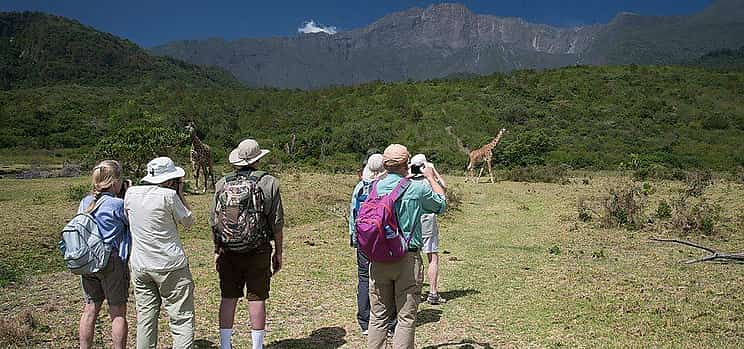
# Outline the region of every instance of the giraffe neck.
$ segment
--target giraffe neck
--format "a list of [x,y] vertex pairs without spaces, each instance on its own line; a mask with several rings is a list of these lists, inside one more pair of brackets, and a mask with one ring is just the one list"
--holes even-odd
[[191,135],[192,147],[195,148],[203,148],[203,144],[202,143],[196,134],[196,132],[192,130]]

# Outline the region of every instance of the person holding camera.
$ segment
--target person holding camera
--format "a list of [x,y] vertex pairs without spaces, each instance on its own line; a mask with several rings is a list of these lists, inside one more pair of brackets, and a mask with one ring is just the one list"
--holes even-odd
[[101,234],[104,242],[112,246],[112,251],[104,269],[94,274],[81,275],[81,285],[83,290],[84,306],[79,325],[79,334],[80,348],[91,348],[95,331],[95,324],[104,299],[108,301],[112,326],[111,335],[113,348],[125,348],[128,329],[126,315],[129,285],[129,271],[127,263],[130,242],[129,223],[124,210],[123,197],[127,187],[127,181],[122,179],[122,167],[116,160],[104,160],[93,168],[91,176],[93,189],[90,194],[83,198],[79,204],[78,213],[87,213],[93,216]]
[[131,277],[133,281],[137,318],[137,349],[157,348],[159,311],[162,303],[168,313],[170,327],[173,338],[173,349],[192,348],[194,344],[194,285],[188,262],[178,234],[177,224],[189,228],[193,222],[192,212],[183,194],[183,179],[185,172],[181,167],[177,167],[169,157],[158,157],[147,163],[147,175],[142,179],[141,185],[130,187],[124,201],[124,206],[129,218],[132,237],[132,249],[130,259]]
[[[421,215],[421,226],[423,242],[422,248],[422,252],[426,253],[428,260],[427,274],[430,286],[430,290],[426,298],[427,302],[432,305],[437,305],[446,303],[446,299],[440,296],[438,292],[438,273],[439,261],[438,256],[439,232],[435,213],[426,213]],[[434,175],[435,180],[442,188],[446,189],[446,184],[443,178],[436,170],[433,164],[428,162],[424,154],[417,154],[411,158],[410,170],[414,180],[420,180],[428,185],[428,183],[422,173],[423,168],[430,168]]]

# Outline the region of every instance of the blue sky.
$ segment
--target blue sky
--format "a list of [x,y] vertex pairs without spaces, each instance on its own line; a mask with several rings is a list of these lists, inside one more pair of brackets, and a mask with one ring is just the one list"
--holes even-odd
[[[310,1],[288,0],[255,1],[135,0],[116,1],[108,0],[1,0],[0,11],[19,11],[28,10],[41,11],[72,18],[98,29],[129,39],[142,46],[148,47],[174,40],[218,37],[229,39],[258,37],[296,35],[297,29],[311,19],[320,25],[331,26],[344,30],[362,27],[389,13],[413,7],[424,7],[441,1],[403,0],[381,0],[359,1],[325,0]],[[465,0],[459,1],[476,13],[503,16],[521,17],[531,22],[567,26],[608,22],[617,12],[628,11],[646,15],[678,15],[699,12],[713,0],[492,0]]]

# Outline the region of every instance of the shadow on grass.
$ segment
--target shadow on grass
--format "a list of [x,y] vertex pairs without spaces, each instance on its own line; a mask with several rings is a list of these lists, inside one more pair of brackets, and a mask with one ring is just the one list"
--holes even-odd
[[295,349],[314,348],[335,349],[340,347],[346,343],[345,337],[346,333],[345,329],[338,327],[325,327],[314,330],[307,338],[295,339],[290,339],[273,342],[266,347],[268,349]]
[[472,340],[462,340],[459,342],[452,342],[439,344],[435,345],[427,346],[421,349],[430,349],[447,348],[470,349],[494,349],[489,343],[476,342]]
[[435,323],[440,321],[442,315],[442,311],[438,309],[425,309],[418,312],[416,319],[415,326],[418,327],[430,323]]
[[220,348],[214,342],[207,340],[199,339],[201,340],[196,340],[194,343],[194,348],[197,349],[215,349]]
[[480,293],[481,292],[475,289],[464,289],[462,290],[453,290],[449,291],[439,292],[440,296],[446,299],[448,302],[454,300],[458,298],[467,297],[467,296]]

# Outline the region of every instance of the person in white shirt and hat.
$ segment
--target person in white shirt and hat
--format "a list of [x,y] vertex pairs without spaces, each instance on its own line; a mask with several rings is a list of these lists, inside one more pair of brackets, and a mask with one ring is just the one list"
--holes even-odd
[[[442,297],[438,292],[438,278],[439,260],[438,256],[439,238],[439,232],[435,213],[431,213],[421,215],[421,226],[423,242],[422,248],[422,252],[426,253],[429,261],[427,271],[427,275],[429,280],[430,290],[425,300],[430,304],[435,305],[446,303],[446,299]],[[436,180],[442,188],[446,189],[446,184],[444,180],[436,170],[433,164],[428,162],[424,154],[417,154],[411,158],[410,165],[410,169],[413,179],[421,180],[428,184],[422,174],[422,169],[427,167],[432,169]]]
[[158,321],[161,303],[166,308],[175,349],[192,348],[194,344],[194,285],[187,258],[178,234],[177,225],[180,224],[187,228],[193,224],[192,213],[183,193],[183,184],[184,170],[167,157],[158,157],[147,163],[147,175],[141,181],[140,185],[129,188],[125,196],[124,207],[129,219],[132,242],[132,250],[130,256],[130,265],[137,315],[137,333],[136,344],[138,349],[153,348],[158,347]]

